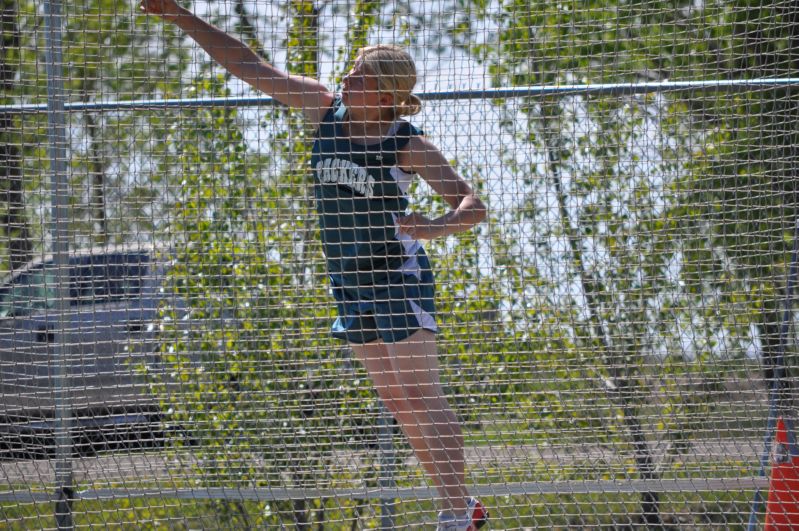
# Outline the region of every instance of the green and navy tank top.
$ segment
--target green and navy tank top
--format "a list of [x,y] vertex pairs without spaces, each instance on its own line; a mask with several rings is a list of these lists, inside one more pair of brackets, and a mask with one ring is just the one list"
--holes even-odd
[[342,123],[347,109],[337,97],[320,124],[313,147],[311,161],[314,177],[314,190],[322,242],[329,273],[339,285],[354,286],[378,283],[388,278],[388,273],[401,268],[409,252],[416,252],[417,242],[400,241],[395,222],[397,217],[405,215],[408,204],[407,191],[413,176],[397,168],[397,152],[405,146],[413,135],[422,135],[422,131],[402,120],[397,121],[381,143],[365,145],[352,142],[343,132]]

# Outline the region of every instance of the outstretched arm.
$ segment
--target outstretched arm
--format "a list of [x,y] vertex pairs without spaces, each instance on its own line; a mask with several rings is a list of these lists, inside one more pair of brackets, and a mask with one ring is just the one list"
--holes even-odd
[[246,82],[258,90],[269,95],[282,104],[302,110],[313,127],[317,127],[335,97],[327,88],[315,79],[286,73],[263,61],[254,51],[239,40],[229,35],[178,5],[176,0],[141,0],[140,9],[145,13],[160,16],[165,20],[174,23],[201,46],[213,59],[232,74]]

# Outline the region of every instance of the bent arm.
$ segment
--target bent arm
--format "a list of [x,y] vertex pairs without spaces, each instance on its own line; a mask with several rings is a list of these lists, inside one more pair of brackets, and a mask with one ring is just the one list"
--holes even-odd
[[323,85],[315,79],[286,73],[266,62],[251,49],[239,40],[198,17],[170,0],[142,0],[142,11],[159,15],[164,19],[175,24],[198,44],[219,64],[233,75],[243,80],[258,90],[271,96],[280,103],[301,110],[314,127],[318,125],[334,99],[334,95]]
[[487,208],[468,183],[460,176],[437,148],[423,137],[417,136],[412,138],[407,147],[400,155],[398,164],[419,174],[430,186],[434,191],[440,195],[452,209],[442,216],[428,221],[428,226],[423,228],[426,238],[446,236],[471,229],[486,218]]

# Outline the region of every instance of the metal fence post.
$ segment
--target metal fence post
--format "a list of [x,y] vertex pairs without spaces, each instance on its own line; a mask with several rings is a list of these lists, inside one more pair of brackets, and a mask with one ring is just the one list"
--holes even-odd
[[68,200],[69,188],[67,171],[66,120],[62,46],[63,20],[61,0],[46,0],[44,4],[46,51],[48,135],[51,177],[51,211],[50,230],[54,263],[54,277],[58,295],[55,307],[59,320],[53,342],[49,344],[50,363],[55,406],[55,448],[56,452],[55,475],[55,519],[58,530],[73,530],[72,503],[74,496],[74,484],[71,458],[72,448],[70,431],[71,417],[67,381],[69,377],[67,364],[68,350],[65,333],[66,326],[65,315],[68,308],[69,241],[68,226]]
[[394,499],[387,496],[385,491],[395,489],[395,480],[396,458],[393,443],[393,416],[384,405],[382,401],[379,401],[378,438],[380,472],[379,477],[379,486],[381,490],[381,530],[392,530],[395,526],[394,518],[395,512]]

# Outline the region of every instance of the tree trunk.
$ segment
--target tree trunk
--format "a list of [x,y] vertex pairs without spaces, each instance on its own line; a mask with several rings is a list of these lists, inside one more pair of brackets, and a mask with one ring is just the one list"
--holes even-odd
[[[24,198],[22,175],[22,158],[19,138],[14,129],[14,116],[10,114],[0,114],[0,193],[3,203],[0,227],[9,257],[9,266],[13,269],[25,264],[31,259],[32,245]],[[17,24],[18,17],[16,0],[0,0],[0,93],[5,95],[12,94],[20,63],[15,58],[19,53],[20,36]],[[12,98],[4,97],[3,102],[8,104]]]
[[[586,300],[588,319],[594,341],[600,346],[602,363],[608,376],[605,388],[610,398],[623,413],[623,423],[634,450],[634,460],[639,477],[644,480],[658,479],[659,475],[640,420],[635,401],[635,397],[627,370],[629,356],[636,353],[624,353],[620,356],[615,355],[599,311],[598,292],[602,289],[597,280],[585,269],[579,232],[572,224],[566,204],[567,200],[561,181],[560,168],[563,155],[556,127],[552,124],[557,112],[552,110],[557,104],[543,103],[542,108],[542,125],[544,141],[553,182],[556,192],[557,200],[562,226],[570,246],[572,263],[577,274]],[[659,509],[659,497],[657,492],[641,492],[641,510],[644,523],[648,526],[658,527],[662,525]]]
[[109,233],[108,228],[105,190],[106,186],[106,165],[104,160],[99,132],[97,123],[91,113],[86,113],[84,119],[90,141],[88,166],[89,170],[90,188],[88,208],[92,230],[91,239],[95,244],[102,245],[109,243]]

